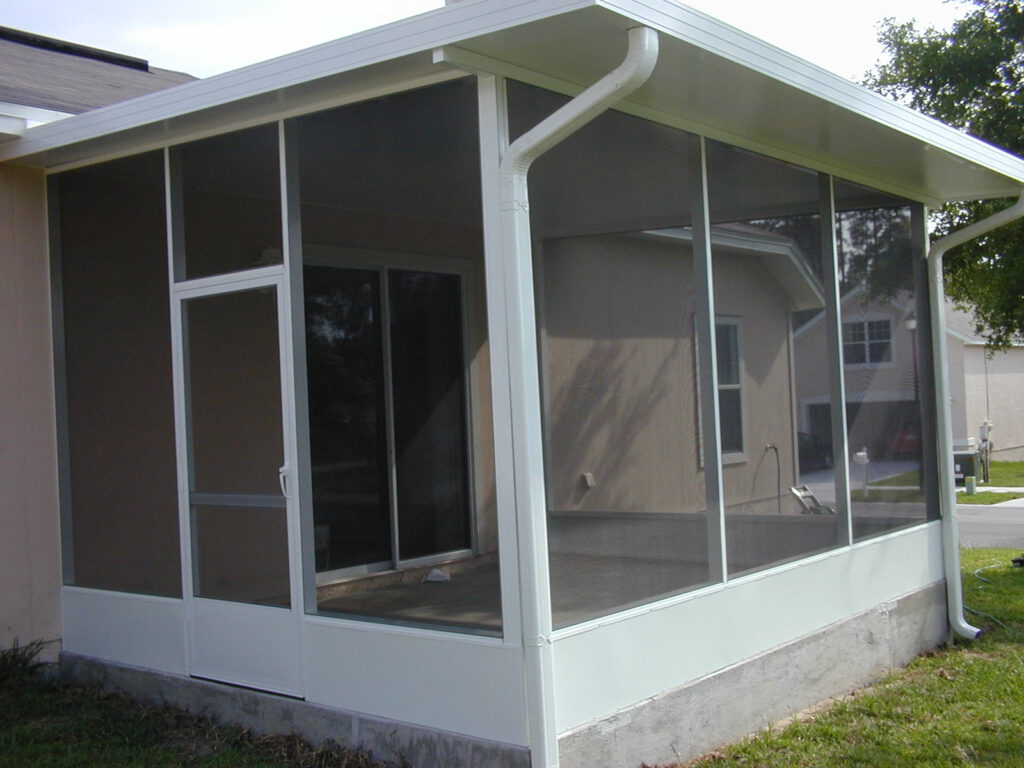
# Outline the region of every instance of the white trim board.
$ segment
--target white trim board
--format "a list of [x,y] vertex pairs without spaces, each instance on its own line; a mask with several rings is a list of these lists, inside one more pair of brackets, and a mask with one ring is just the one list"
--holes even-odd
[[[925,117],[712,18],[668,0],[477,0],[448,7],[232,72],[152,94],[27,131],[25,136],[0,146],[0,158],[47,165],[70,161],[64,147],[95,141],[94,151],[84,144],[72,151],[82,158],[101,149],[110,152],[139,130],[172,143],[185,131],[226,130],[242,122],[279,117],[283,104],[314,109],[330,91],[382,88],[399,78],[451,72],[430,59],[433,48],[453,45],[513,67],[541,72],[547,77],[585,86],[607,71],[624,43],[626,29],[640,23],[662,32],[662,61],[651,82],[630,99],[630,105],[665,114],[666,119],[689,121],[698,132],[931,203],[939,200],[1014,195],[1024,183],[1024,160]],[[573,57],[563,56],[569,33],[577,50]]]
[[185,645],[185,618],[183,601],[179,599],[78,587],[64,586],[61,591],[63,636],[63,650],[75,654],[181,675],[186,675]]
[[307,617],[304,626],[307,700],[334,707],[521,746],[528,745],[521,649],[494,639],[435,632],[383,627],[372,623]]

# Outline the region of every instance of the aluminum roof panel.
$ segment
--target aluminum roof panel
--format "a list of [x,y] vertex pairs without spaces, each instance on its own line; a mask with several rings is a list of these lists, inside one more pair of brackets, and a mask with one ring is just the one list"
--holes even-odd
[[1015,195],[1024,184],[1024,160],[934,121],[672,0],[467,0],[445,8],[259,64],[29,130],[24,137],[0,145],[0,158],[49,166],[81,162],[95,156],[165,143],[370,96],[381,90],[446,76],[447,65],[430,61],[431,50],[449,45],[473,58],[476,66],[568,92],[579,91],[618,64],[626,48],[624,30],[641,23],[661,32],[661,56],[652,79],[619,108],[925,202]]

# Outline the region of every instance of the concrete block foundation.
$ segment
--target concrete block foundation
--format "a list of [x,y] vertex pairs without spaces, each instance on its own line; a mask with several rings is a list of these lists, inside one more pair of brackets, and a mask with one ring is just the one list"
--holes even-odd
[[335,709],[300,700],[198,679],[171,675],[67,653],[62,653],[60,663],[62,676],[76,682],[98,685],[103,689],[124,691],[147,703],[155,705],[171,704],[195,713],[247,728],[258,734],[297,734],[316,747],[330,738],[342,746],[369,751],[376,759],[398,766],[405,762],[414,768],[455,768],[459,766],[486,768],[530,768],[529,752],[526,748]]
[[765,726],[830,697],[849,692],[879,679],[890,669],[909,663],[915,656],[944,642],[948,635],[944,582],[938,582],[676,689],[664,693],[562,735],[559,740],[560,768],[636,768],[642,763],[667,764],[690,759],[737,740]]

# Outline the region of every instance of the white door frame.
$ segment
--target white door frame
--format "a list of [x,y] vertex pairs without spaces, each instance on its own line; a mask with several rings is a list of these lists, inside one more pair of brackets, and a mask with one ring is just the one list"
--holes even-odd
[[[293,414],[292,361],[288,316],[290,310],[282,265],[176,283],[172,283],[171,313],[178,471],[183,591],[187,639],[186,660],[188,674],[297,697],[304,697],[301,643],[303,604],[298,496],[294,489],[296,445]],[[282,454],[285,460],[280,474],[285,503],[288,542],[290,607],[282,608],[195,597],[190,464],[191,430],[187,399],[188,360],[184,336],[184,302],[196,298],[228,294],[269,287],[276,291],[281,389]]]

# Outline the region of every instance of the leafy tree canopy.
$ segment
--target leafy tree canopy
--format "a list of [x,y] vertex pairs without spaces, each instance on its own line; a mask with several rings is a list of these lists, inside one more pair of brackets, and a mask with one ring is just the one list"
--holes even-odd
[[[914,22],[898,22],[890,17],[881,23],[879,39],[890,58],[867,75],[867,86],[929,115],[1019,155],[1024,155],[1024,4],[1019,0],[956,0],[965,6],[966,15],[954,23],[950,30],[918,29]],[[1024,336],[1024,226],[1015,223],[949,252],[945,259],[945,282],[947,294],[961,306],[974,312],[979,331],[993,347],[1003,347]],[[1008,200],[951,203],[936,213],[936,233],[941,236],[1006,207]]]

